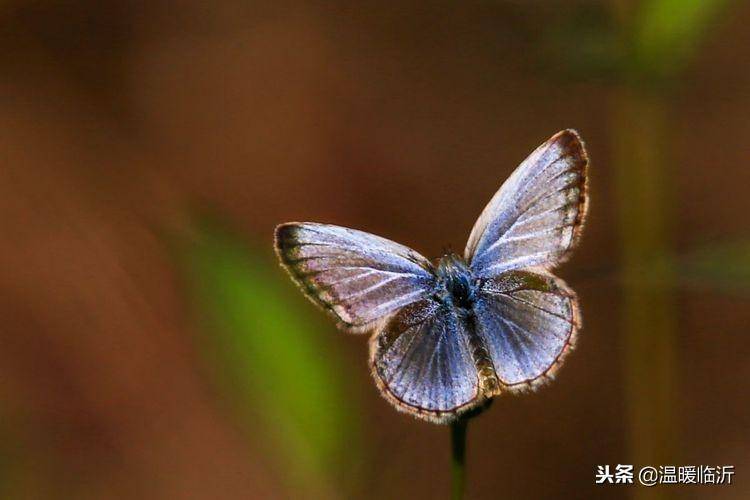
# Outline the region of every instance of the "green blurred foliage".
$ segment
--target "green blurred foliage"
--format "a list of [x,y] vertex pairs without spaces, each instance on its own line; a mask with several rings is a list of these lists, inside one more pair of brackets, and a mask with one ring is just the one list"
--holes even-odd
[[671,76],[682,69],[699,46],[708,25],[715,20],[717,16],[729,2],[725,0],[651,0],[643,2],[635,15],[632,35],[633,62],[638,71],[647,73],[652,77]]
[[726,293],[750,294],[750,239],[739,239],[737,240],[703,247],[680,259],[676,267],[681,282],[688,286],[707,288]]
[[551,72],[560,77],[582,80],[601,79],[613,82],[624,81],[631,83],[658,85],[675,77],[683,70],[700,47],[708,27],[717,20],[728,5],[728,0],[648,0],[640,2],[585,3],[571,9],[560,9],[546,17],[556,17],[557,22],[538,34],[540,54],[538,58],[541,72]]
[[219,360],[226,365],[215,368],[220,377],[228,375],[233,390],[242,394],[230,394],[229,401],[240,400],[263,426],[247,430],[249,440],[268,447],[266,451],[277,459],[277,468],[293,488],[322,492],[328,490],[333,479],[341,487],[342,469],[357,458],[360,436],[355,417],[358,413],[357,401],[347,387],[345,369],[335,351],[327,352],[324,339],[336,332],[320,329],[313,308],[301,307],[302,297],[297,295],[271,255],[252,252],[228,234],[208,225],[203,225],[198,238],[187,249],[185,259],[197,306],[206,317],[207,330],[217,337],[208,340],[219,347]]
[[637,287],[642,290],[667,287],[685,290],[745,296],[750,294],[750,238],[740,238],[735,240],[706,244],[681,255],[669,254],[661,254],[641,263],[638,267],[634,268],[630,276],[622,276],[623,284]]

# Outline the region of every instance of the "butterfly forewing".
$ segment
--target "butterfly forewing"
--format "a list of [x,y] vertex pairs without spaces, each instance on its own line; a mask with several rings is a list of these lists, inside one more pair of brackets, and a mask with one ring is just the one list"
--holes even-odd
[[481,285],[474,308],[478,333],[486,343],[500,381],[506,386],[523,389],[550,377],[573,345],[579,324],[579,316],[576,296],[560,279],[541,271],[536,272],[519,270],[507,272],[497,277],[485,280]]
[[276,230],[276,249],[283,265],[311,299],[328,310],[346,327],[356,330],[365,330],[402,307],[418,300],[432,292],[435,280],[429,260],[409,248],[386,239],[361,231],[332,225],[313,223],[289,223],[278,226]]
[[460,319],[454,309],[431,299],[427,299],[405,307],[391,318],[371,343],[371,361],[374,375],[387,398],[398,408],[437,422],[453,418],[457,412],[477,401],[478,391],[478,376],[471,356],[465,322]]
[[564,259],[577,240],[586,210],[586,172],[588,160],[582,143],[576,132],[568,130],[558,133],[534,151],[505,182],[486,207],[475,224],[466,247],[465,256],[476,276],[485,277],[495,276],[507,270],[541,266],[549,269]]

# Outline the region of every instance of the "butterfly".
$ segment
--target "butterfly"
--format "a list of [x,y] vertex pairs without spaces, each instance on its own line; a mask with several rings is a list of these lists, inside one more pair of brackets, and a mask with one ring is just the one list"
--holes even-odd
[[310,299],[329,313],[345,331],[371,333],[369,362],[372,374],[382,395],[399,410],[435,423],[450,423],[468,411],[479,408],[500,393],[530,390],[551,379],[574,344],[581,323],[577,295],[550,271],[566,259],[579,240],[587,210],[587,175],[588,157],[583,143],[575,130],[563,130],[542,144],[512,173],[490,201],[472,228],[463,256],[452,253],[443,256],[436,264],[408,247],[366,232],[328,224],[291,222],[279,225],[275,231],[275,248],[282,265]]

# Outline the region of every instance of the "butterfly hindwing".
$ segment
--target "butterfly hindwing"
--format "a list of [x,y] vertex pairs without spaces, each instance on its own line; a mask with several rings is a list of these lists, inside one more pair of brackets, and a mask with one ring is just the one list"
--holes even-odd
[[475,275],[481,277],[495,276],[507,270],[539,266],[549,269],[564,259],[577,241],[586,211],[586,174],[588,159],[582,142],[575,131],[565,130],[555,135],[533,152],[504,183],[483,211],[472,230],[465,252],[465,257]]
[[314,223],[288,223],[277,226],[275,242],[277,252],[282,263],[309,298],[331,312],[344,327],[356,331],[367,330],[402,307],[420,299],[432,291],[435,281],[431,263],[421,255],[405,246],[365,232],[333,225]]
[[566,354],[573,346],[580,321],[576,296],[562,280],[543,271],[517,270],[504,273],[497,277],[485,280],[481,283],[474,308],[477,331],[486,344],[501,383],[511,389],[525,389],[550,378]]
[[447,421],[463,410],[478,402],[478,377],[469,346],[466,325],[459,317],[455,309],[431,299],[426,299],[407,306],[393,316],[371,340],[371,364],[374,376],[383,393],[397,408],[433,421]]

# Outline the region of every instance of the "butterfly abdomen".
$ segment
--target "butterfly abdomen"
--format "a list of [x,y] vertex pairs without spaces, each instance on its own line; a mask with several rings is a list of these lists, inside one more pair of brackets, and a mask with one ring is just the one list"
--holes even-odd
[[475,323],[476,318],[472,312],[463,318],[466,324],[467,340],[475,367],[477,371],[479,386],[482,393],[486,396],[490,396],[495,394],[500,386],[498,377],[487,345],[483,338],[478,334]]

